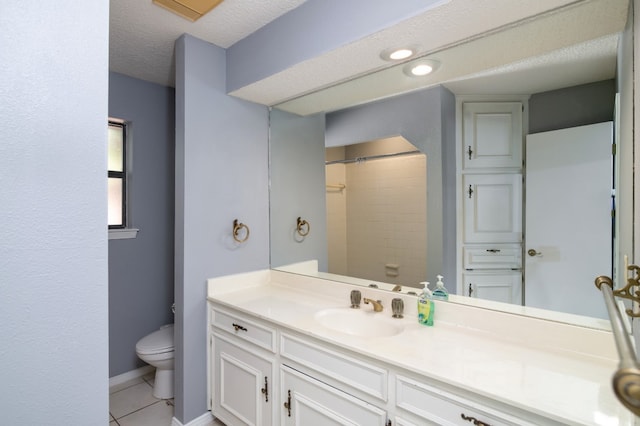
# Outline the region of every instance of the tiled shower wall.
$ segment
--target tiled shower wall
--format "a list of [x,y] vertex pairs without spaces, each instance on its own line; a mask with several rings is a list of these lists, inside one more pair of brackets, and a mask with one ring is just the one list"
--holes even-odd
[[[360,163],[336,164],[327,166],[327,206],[329,250],[329,272],[403,285],[419,287],[419,282],[426,280],[427,233],[426,224],[426,155],[414,155],[373,160]],[[330,187],[338,183],[343,183],[347,186],[342,190]]]

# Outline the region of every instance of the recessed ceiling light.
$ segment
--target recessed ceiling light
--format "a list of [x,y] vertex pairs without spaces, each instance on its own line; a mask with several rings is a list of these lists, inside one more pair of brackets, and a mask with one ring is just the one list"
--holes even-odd
[[418,46],[406,46],[408,47],[386,49],[381,52],[380,56],[383,60],[390,61],[397,61],[409,58],[415,55],[418,51]]
[[430,59],[420,59],[411,62],[403,67],[403,70],[405,74],[412,77],[416,77],[425,76],[430,74],[436,70],[439,66],[440,62]]
[[395,60],[400,60],[405,59],[413,55],[414,53],[412,50],[408,49],[398,49],[389,55],[390,59]]

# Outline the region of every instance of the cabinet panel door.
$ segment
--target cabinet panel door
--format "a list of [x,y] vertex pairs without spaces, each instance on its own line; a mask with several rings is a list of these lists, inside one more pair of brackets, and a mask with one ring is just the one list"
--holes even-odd
[[522,241],[522,174],[468,174],[463,176],[464,243],[517,243]]
[[359,425],[385,426],[387,416],[385,411],[289,367],[284,364],[281,368],[281,396],[283,403],[281,417],[281,424],[287,426],[297,426],[320,425],[326,426]]
[[514,304],[522,304],[522,275],[521,271],[501,271],[499,272],[467,272],[463,273],[465,296]]
[[474,103],[463,103],[462,109],[463,117],[463,169],[492,168],[522,168],[522,146],[523,142],[522,119],[522,104],[518,102],[482,102]]
[[228,426],[243,425],[260,425],[269,426],[273,424],[272,413],[272,383],[274,376],[273,365],[272,361],[261,357],[229,342],[217,335],[213,341],[214,365],[212,369],[213,397],[213,414]]

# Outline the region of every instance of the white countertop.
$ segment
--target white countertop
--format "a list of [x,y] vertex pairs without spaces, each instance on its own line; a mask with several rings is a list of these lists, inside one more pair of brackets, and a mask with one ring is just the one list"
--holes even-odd
[[[208,299],[290,329],[409,371],[429,379],[433,379],[567,424],[590,425],[633,425],[634,417],[613,395],[611,378],[617,367],[617,356],[611,332],[591,329],[449,303],[436,301],[434,327],[417,324],[416,297],[405,296],[405,318],[390,319],[390,299],[398,294],[275,271],[260,271],[209,280]],[[349,292],[355,288],[361,290],[363,296],[382,300],[386,310],[374,315],[387,315],[391,321],[404,325],[404,331],[394,336],[365,338],[328,330],[313,318],[317,311],[329,308],[343,308],[349,305]]]

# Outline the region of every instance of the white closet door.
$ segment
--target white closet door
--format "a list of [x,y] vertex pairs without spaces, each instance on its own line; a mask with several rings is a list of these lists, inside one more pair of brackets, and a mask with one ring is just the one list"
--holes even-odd
[[612,275],[612,233],[611,204],[612,170],[612,122],[598,124],[528,135],[526,141],[525,272],[525,305],[576,314],[606,318],[607,314],[601,293],[594,287],[594,279],[600,275]]

